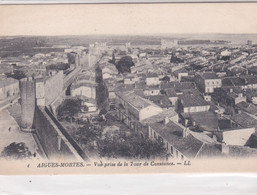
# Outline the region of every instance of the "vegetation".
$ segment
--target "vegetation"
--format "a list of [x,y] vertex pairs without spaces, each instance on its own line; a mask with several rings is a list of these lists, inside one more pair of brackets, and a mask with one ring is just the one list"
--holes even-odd
[[81,108],[81,100],[79,99],[65,99],[63,103],[57,108],[57,113],[58,120],[66,120],[68,121],[69,119],[75,117],[73,116],[80,112]]
[[4,149],[1,153],[1,157],[9,159],[26,159],[31,157],[32,155],[28,148],[25,144],[25,143],[22,142],[18,143],[14,142],[12,143],[6,147]]
[[131,67],[134,66],[134,63],[131,56],[125,56],[121,58],[116,65],[116,67],[119,73],[123,74],[124,73],[130,73],[131,71]]
[[172,55],[170,61],[172,63],[177,63],[175,64],[179,63],[183,63],[184,61],[185,60],[181,59],[178,57],[174,55]]
[[161,81],[168,82],[170,81],[170,77],[168,76],[164,76],[161,80],[160,78]]
[[159,142],[151,140],[147,138],[143,138],[139,135],[137,134],[133,134],[129,136],[118,134],[119,135],[110,136],[110,135],[99,141],[98,144],[99,153],[101,157],[116,158],[128,158],[145,159],[149,159],[155,157],[164,157],[165,155],[165,149],[163,144]]
[[73,53],[68,53],[67,55],[68,59],[68,63],[71,64],[75,64],[75,55],[71,54]]
[[66,70],[71,67],[70,66],[70,65],[66,63],[60,63],[58,64],[54,64],[47,66],[47,69],[62,70]]
[[85,123],[84,124],[82,127],[79,127],[78,131],[76,131],[73,135],[74,139],[83,145],[87,146],[91,146],[93,143],[94,142],[99,140],[102,136],[102,129],[100,125],[98,125],[91,123],[89,121]]
[[5,73],[6,76],[12,78],[19,80],[26,77],[26,74],[21,70],[14,70],[13,73],[9,72],[10,73]]
[[107,99],[109,95],[108,94],[108,90],[104,82],[103,83],[102,71],[100,67],[98,66],[96,69],[96,81],[98,85],[97,84],[96,91],[96,98],[97,104],[99,109],[102,109],[106,107],[107,105]]

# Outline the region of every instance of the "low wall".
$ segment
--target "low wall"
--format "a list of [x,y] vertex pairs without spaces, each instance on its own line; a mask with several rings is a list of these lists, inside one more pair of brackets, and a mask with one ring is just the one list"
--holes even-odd
[[71,160],[84,161],[89,160],[87,156],[84,152],[79,146],[71,137],[66,131],[60,124],[58,121],[51,113],[47,108],[41,107],[36,107],[35,120],[35,124],[36,134],[41,145],[48,159],[56,159]]

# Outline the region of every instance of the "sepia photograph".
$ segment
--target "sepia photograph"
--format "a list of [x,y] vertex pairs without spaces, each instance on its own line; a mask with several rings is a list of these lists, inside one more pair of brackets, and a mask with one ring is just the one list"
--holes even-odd
[[141,173],[204,172],[257,172],[257,150],[257,3],[157,3],[153,4],[72,4],[50,5],[0,5],[0,174],[48,174]]

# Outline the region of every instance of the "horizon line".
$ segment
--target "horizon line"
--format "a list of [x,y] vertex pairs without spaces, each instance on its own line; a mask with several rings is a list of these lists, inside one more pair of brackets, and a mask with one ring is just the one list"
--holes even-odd
[[38,36],[42,37],[47,36],[53,36],[51,37],[58,36],[160,36],[177,35],[195,35],[200,34],[198,35],[205,34],[223,35],[257,35],[257,33],[237,33],[217,32],[211,33],[213,32],[202,32],[200,33],[156,33],[150,34],[152,33],[140,34],[141,33],[137,34],[68,34],[50,35],[35,35],[31,34],[27,35],[0,35],[0,37],[19,37],[24,36],[22,37],[28,36],[26,37],[33,36]]

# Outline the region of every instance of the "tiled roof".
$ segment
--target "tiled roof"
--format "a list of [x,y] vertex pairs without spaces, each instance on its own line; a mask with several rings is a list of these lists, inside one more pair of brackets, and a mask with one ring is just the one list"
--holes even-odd
[[185,91],[181,97],[182,103],[184,107],[190,107],[201,106],[205,106],[209,105],[200,95],[191,91]]
[[222,86],[244,86],[246,84],[244,79],[239,77],[225,77],[227,78],[223,78],[222,81]]
[[253,104],[242,101],[243,102],[241,102],[235,105],[242,110],[247,112],[248,113],[255,115],[257,114],[257,106],[256,106]]
[[257,120],[252,117],[249,115],[243,112],[236,114],[232,116],[231,115],[231,119],[243,127],[257,127]]
[[174,88],[168,88],[170,89],[166,89],[165,92],[168,98],[169,97],[177,97],[177,96],[176,92]]
[[149,78],[151,78],[158,77],[157,73],[156,73],[150,72],[152,73],[148,73],[146,77]]
[[172,105],[167,96],[163,95],[157,95],[155,96],[151,96],[145,97],[148,99],[152,102],[159,106],[163,108],[171,107]]
[[182,136],[183,128],[180,126],[171,121],[169,123],[165,125],[164,123],[158,123],[150,124],[149,126],[160,135],[162,136],[162,138],[169,142],[172,145],[184,155],[188,158],[194,158],[200,149],[203,144],[203,143],[194,137],[190,134],[188,136],[184,137]]
[[222,157],[226,156],[221,152],[221,144],[204,144],[197,155],[196,158],[213,158]]
[[174,70],[174,74],[183,73],[188,73],[190,71],[188,71],[183,67],[179,69],[175,71]]
[[175,109],[169,108],[171,109],[166,109],[162,111],[162,112],[157,115],[153,116],[143,120],[143,121],[140,122],[143,124],[147,124],[161,122],[167,117],[170,118],[175,116],[178,114],[173,110]]
[[204,79],[218,79],[218,75],[217,77],[216,73],[212,72],[203,72],[205,73],[200,73],[200,76]]
[[136,108],[138,110],[140,110],[149,106],[152,106],[159,107],[153,103],[152,102],[137,95],[132,91],[128,91],[126,92],[117,92],[116,94],[120,97],[125,101]]
[[181,91],[189,89],[194,89],[195,87],[196,89],[195,84],[194,82],[183,82],[173,81],[175,82],[170,82],[166,83],[162,82],[160,86],[162,90],[163,89],[166,89],[173,88],[177,91]]
[[214,113],[210,112],[198,112],[194,113],[183,113],[182,116],[186,118],[190,118],[191,120],[195,121],[198,126],[207,131],[216,131],[218,128],[219,122],[218,124],[218,119]]

